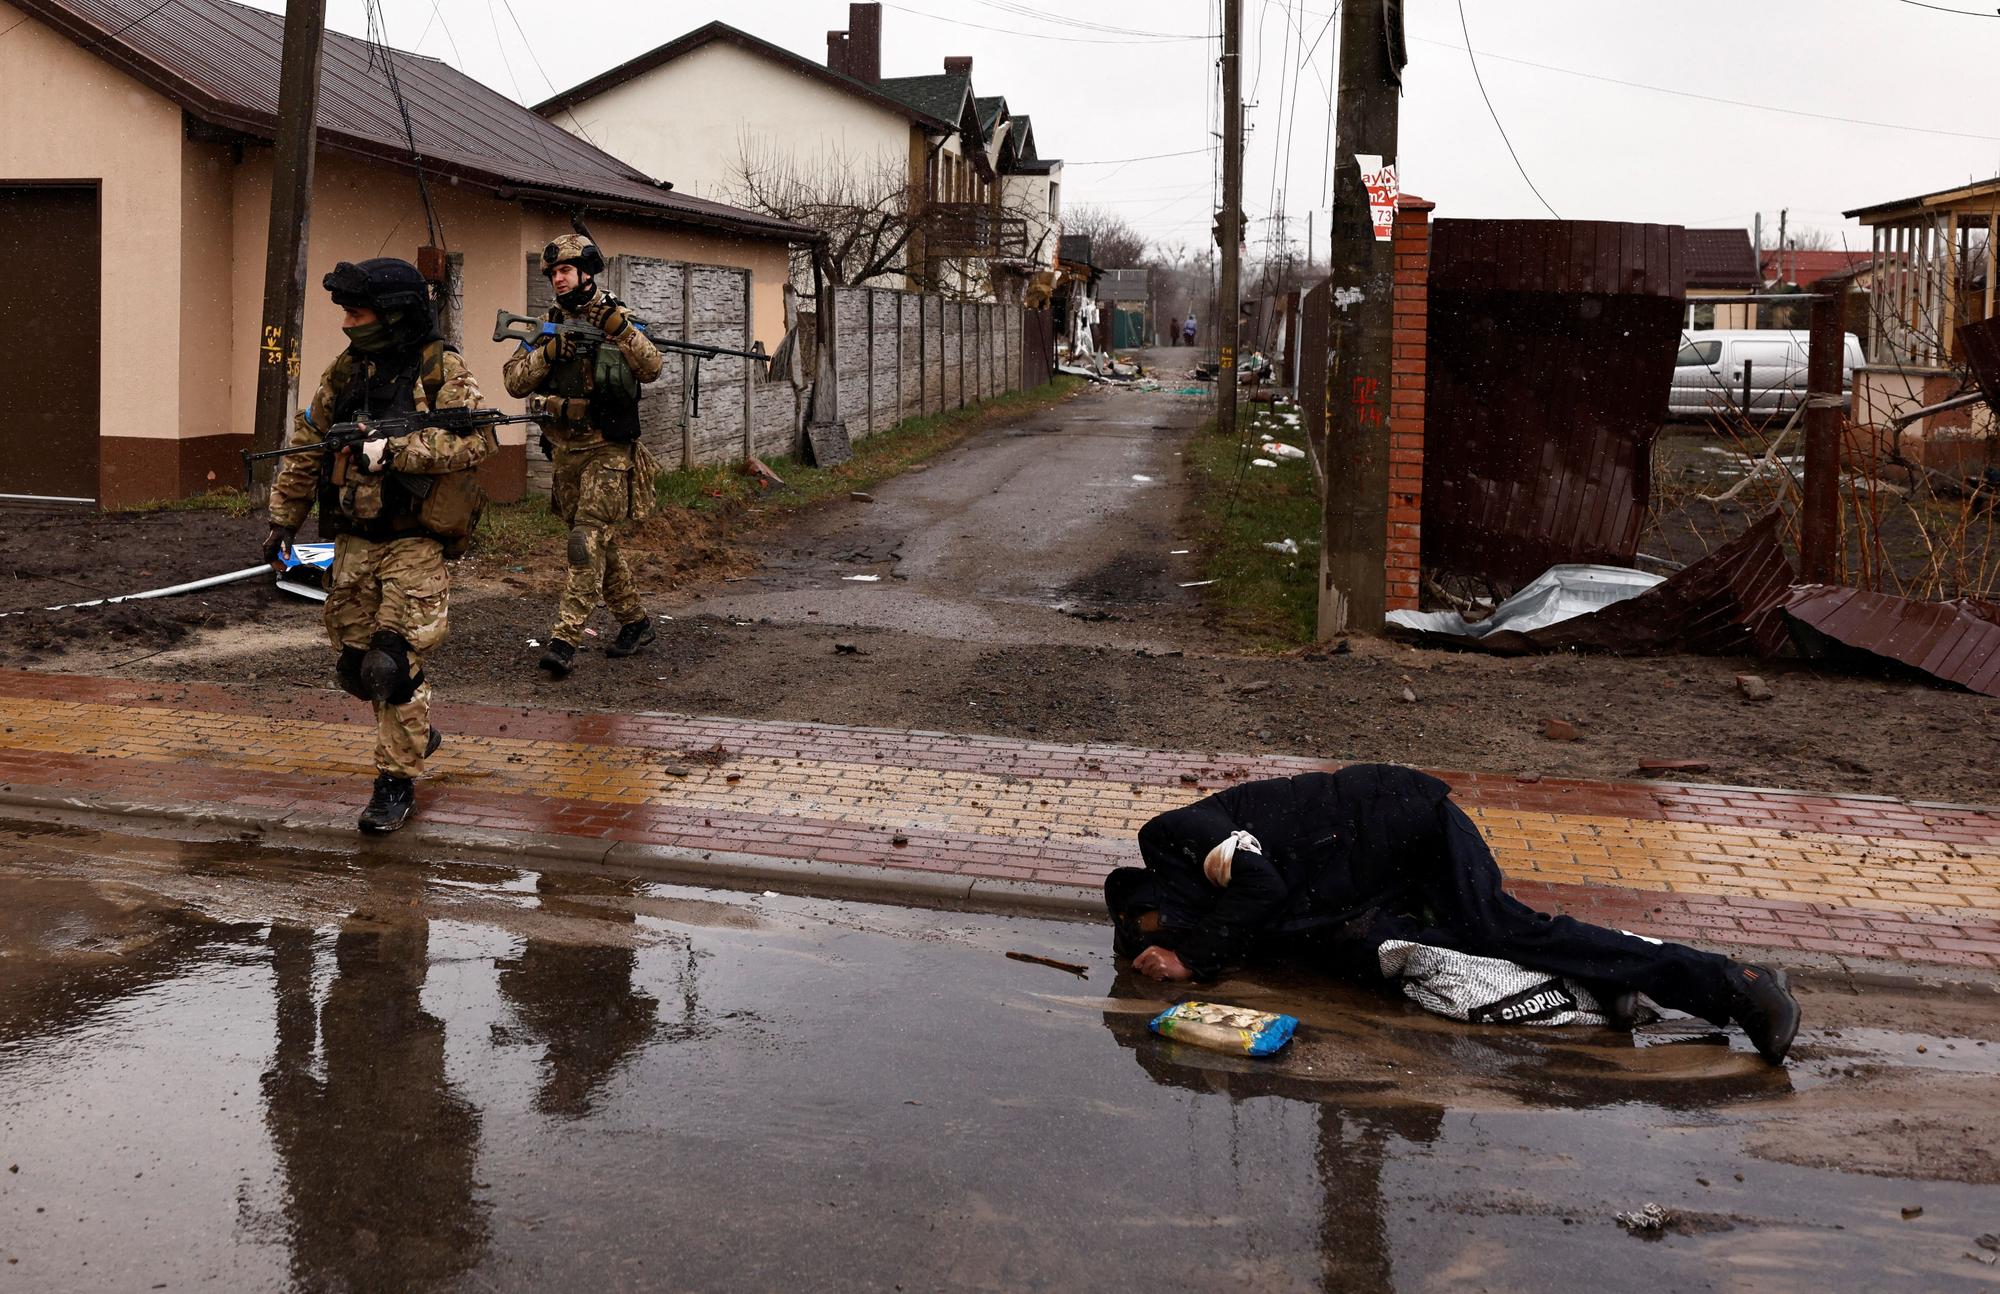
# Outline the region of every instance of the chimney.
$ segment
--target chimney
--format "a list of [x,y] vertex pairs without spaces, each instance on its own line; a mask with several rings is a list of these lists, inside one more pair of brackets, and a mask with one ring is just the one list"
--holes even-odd
[[959,76],[970,77],[972,70],[973,60],[972,56],[947,56],[942,63],[946,74]]
[[882,12],[880,3],[850,3],[846,75],[868,84],[878,84],[881,79],[881,46]]
[[830,71],[845,75],[848,69],[848,33],[843,31],[828,31],[826,66]]

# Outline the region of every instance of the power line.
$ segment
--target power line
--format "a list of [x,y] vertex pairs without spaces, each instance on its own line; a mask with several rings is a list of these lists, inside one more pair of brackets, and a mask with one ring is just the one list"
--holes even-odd
[[1102,45],[1150,45],[1201,40],[1201,37],[1175,35],[1152,38],[1130,37],[1105,37],[1099,38],[1063,36],[992,26],[944,16],[884,1],[885,7],[938,22],[1013,36],[1069,43],[1084,43]]
[[1199,40],[1203,37],[1170,33],[1165,33],[1098,23],[1040,9],[1012,0],[975,0],[976,3],[1014,15],[1035,18],[1056,24],[1099,33],[1145,37],[1154,40],[1164,37],[1180,40]]
[[[1477,55],[1489,61],[1499,61],[1594,81],[1730,106],[1803,117],[1837,123],[2000,143],[2000,136],[1957,131],[1855,118],[1753,102],[1622,79],[1485,51]],[[1414,41],[1460,52],[1473,53],[1469,42],[1463,46],[1429,38],[1411,37]]]
[[1466,42],[1465,48],[1477,85],[1491,117],[1524,181],[1554,219],[1561,219],[1552,206],[1541,193],[1525,170],[1498,116],[1484,87],[1473,51],[1462,0],[1456,1]]
[[[501,0],[521,38],[534,65],[552,92],[559,93],[561,88],[555,84],[539,60],[533,41],[526,32],[512,7],[511,0]],[[565,108],[566,114],[586,141],[593,146],[598,147],[572,108]]]
[[2000,10],[1993,13],[1986,13],[1964,10],[1928,3],[1923,0],[1900,0],[1900,2],[1917,7],[1963,16],[1983,18],[1993,18],[2000,17]]
[[1084,166],[1119,164],[1188,156],[1216,151],[1217,146],[1211,145],[1203,148],[1117,159],[1097,159],[1085,161],[1077,161],[1063,160],[1064,168]]
[[401,121],[414,168],[421,201],[423,205],[430,244],[441,248],[446,245],[443,225],[435,210],[423,164],[423,159],[415,138],[411,115],[394,67],[394,52],[388,44],[385,19],[380,9],[380,0],[366,0],[367,40],[371,48],[368,63],[372,66],[379,51],[386,81]]

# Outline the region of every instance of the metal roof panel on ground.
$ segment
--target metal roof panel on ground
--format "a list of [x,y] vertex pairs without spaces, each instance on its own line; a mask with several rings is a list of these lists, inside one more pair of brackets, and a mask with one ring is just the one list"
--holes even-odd
[[1923,601],[1829,585],[1804,585],[1794,588],[1783,608],[1803,655],[1823,659],[1857,658],[1890,661],[1988,696],[2000,696],[2000,605],[1980,600]]
[[[426,169],[459,177],[504,197],[574,203],[580,200],[644,217],[796,242],[814,241],[821,235],[805,226],[668,190],[637,170],[437,60],[397,51],[394,66]],[[18,7],[169,98],[205,124],[268,140],[275,131],[284,16],[222,0],[95,0],[19,0]],[[364,40],[328,31],[323,48],[318,130],[323,146],[395,165],[410,166],[409,147],[389,87],[381,53]]]

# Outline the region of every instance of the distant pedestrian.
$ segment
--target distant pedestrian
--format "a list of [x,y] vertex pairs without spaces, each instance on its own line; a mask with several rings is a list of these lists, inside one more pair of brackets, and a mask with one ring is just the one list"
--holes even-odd
[[1182,327],[1182,334],[1185,345],[1194,346],[1197,332],[1197,325],[1195,315],[1191,311]]

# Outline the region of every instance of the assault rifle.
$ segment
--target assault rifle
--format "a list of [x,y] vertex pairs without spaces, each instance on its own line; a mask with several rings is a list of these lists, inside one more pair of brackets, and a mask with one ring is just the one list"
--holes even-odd
[[[296,455],[321,452],[332,462],[344,451],[369,441],[395,439],[423,429],[441,428],[461,436],[504,425],[537,421],[532,415],[506,413],[497,409],[452,408],[428,412],[386,416],[378,419],[335,423],[317,443],[284,447],[273,450],[242,453],[245,468],[246,494],[254,491],[254,463]],[[388,473],[410,494],[419,499],[428,497],[436,481],[433,476],[392,471]],[[336,463],[333,472],[334,484],[344,483],[344,474]]]
[[[511,340],[530,345],[550,336],[566,336],[573,339],[581,350],[593,351],[607,339],[601,330],[587,323],[568,321],[556,322],[515,314],[503,309],[497,312],[493,341],[498,342]],[[703,360],[726,356],[740,357],[769,365],[772,357],[756,342],[749,351],[680,340],[653,337],[646,322],[632,317],[631,322],[661,351],[694,356],[691,417],[699,417],[700,391],[700,365]]]

